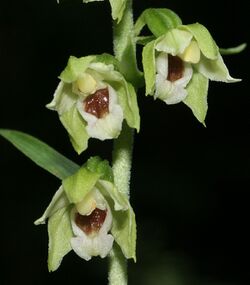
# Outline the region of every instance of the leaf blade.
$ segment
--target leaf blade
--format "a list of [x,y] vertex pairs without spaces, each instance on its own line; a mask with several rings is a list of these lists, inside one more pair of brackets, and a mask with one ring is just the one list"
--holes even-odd
[[28,157],[39,166],[52,174],[60,179],[63,179],[70,175],[71,175],[79,169],[79,166],[58,152],[48,145],[36,138],[32,136],[19,131],[12,130],[6,129],[0,129],[0,134],[11,143],[19,150]]

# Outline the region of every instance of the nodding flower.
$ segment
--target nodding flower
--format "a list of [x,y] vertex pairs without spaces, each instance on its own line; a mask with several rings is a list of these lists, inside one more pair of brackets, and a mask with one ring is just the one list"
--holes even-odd
[[199,23],[188,25],[181,25],[168,31],[156,39],[146,44],[143,50],[143,66],[145,75],[146,87],[146,95],[153,95],[155,99],[159,98],[167,104],[174,104],[183,102],[191,108],[194,114],[200,122],[204,122],[207,110],[207,102],[208,80],[227,82],[236,82],[240,79],[235,79],[230,76],[227,68],[219,52],[219,49],[207,29]]
[[102,56],[88,56],[83,58],[70,57],[67,66],[60,76],[61,81],[55,93],[54,98],[51,103],[46,106],[50,109],[56,110],[62,123],[70,135],[71,141],[76,151],[80,153],[87,148],[88,138],[94,138],[102,140],[118,138],[122,127],[123,120],[125,119],[130,127],[139,130],[140,119],[135,90],[124,78],[120,72],[115,69],[115,65],[101,62]]
[[59,266],[64,256],[71,250],[86,261],[90,260],[94,256],[99,256],[104,259],[110,252],[113,246],[114,240],[119,245],[125,257],[135,259],[136,231],[135,215],[127,197],[119,192],[116,188],[113,182],[113,175],[112,170],[107,161],[103,161],[98,157],[92,157],[74,174],[63,180],[62,184],[44,213],[41,218],[35,221],[36,225],[43,224],[48,219],[49,248],[48,257],[48,267],[50,271],[55,271]]

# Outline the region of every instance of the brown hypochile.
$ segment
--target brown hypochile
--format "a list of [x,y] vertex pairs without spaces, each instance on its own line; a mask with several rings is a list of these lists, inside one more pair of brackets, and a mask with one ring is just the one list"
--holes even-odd
[[183,77],[184,67],[183,61],[177,56],[168,55],[168,73],[167,80],[173,82]]
[[105,89],[100,89],[95,92],[95,93],[88,96],[84,101],[84,108],[85,112],[89,113],[97,117],[98,118],[102,118],[106,116],[109,112],[109,93],[108,88],[103,88]]
[[78,213],[76,213],[75,218],[75,222],[78,227],[81,228],[82,231],[88,235],[92,234],[93,233],[98,233],[104,222],[106,218],[107,212],[107,210],[102,210],[97,208],[89,215],[82,215]]

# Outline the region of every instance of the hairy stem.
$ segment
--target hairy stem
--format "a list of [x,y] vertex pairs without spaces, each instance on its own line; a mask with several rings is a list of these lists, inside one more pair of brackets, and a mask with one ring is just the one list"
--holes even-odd
[[[131,82],[136,86],[140,86],[140,74],[137,68],[136,62],[135,45],[133,31],[133,23],[132,0],[128,0],[124,15],[120,23],[114,22],[114,52],[121,65],[121,71],[127,80]],[[113,163],[114,181],[119,191],[125,193],[129,198],[129,189],[132,159],[133,141],[133,130],[129,127],[125,121],[120,136],[114,141],[113,158]],[[127,261],[123,255],[119,247],[115,245],[110,255],[109,280],[109,285],[126,285],[128,281],[127,272]]]

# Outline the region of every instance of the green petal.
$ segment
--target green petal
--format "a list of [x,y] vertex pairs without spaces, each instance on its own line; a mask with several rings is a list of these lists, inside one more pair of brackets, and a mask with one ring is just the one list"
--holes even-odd
[[245,43],[242,44],[235,47],[227,48],[220,48],[219,50],[221,55],[228,55],[237,54],[243,51],[247,46],[247,44]]
[[118,23],[119,23],[123,16],[124,11],[126,6],[127,1],[125,0],[109,0],[111,6],[112,12],[112,17],[115,21],[117,18]]
[[207,103],[208,83],[208,79],[201,74],[197,72],[194,72],[191,80],[186,89],[188,94],[184,101],[183,101],[192,111],[194,115],[200,122],[204,124],[205,119],[208,107]]
[[91,191],[96,184],[99,179],[101,175],[99,173],[90,171],[87,167],[81,167],[76,173],[69,177],[63,180],[63,187],[66,194],[70,202],[75,204],[83,200],[86,194]]
[[59,78],[63,81],[67,83],[71,83],[77,80],[77,79],[81,74],[85,72],[89,65],[95,58],[95,56],[88,56],[79,58],[73,57],[75,56],[70,56],[66,67],[62,73],[61,74]]
[[100,157],[96,156],[94,157],[92,157],[87,161],[86,166],[90,171],[99,173],[101,179],[111,182],[113,182],[113,172],[111,167],[110,166],[108,161],[106,160],[102,160]]
[[155,86],[156,69],[155,62],[155,45],[156,41],[153,41],[149,43],[143,48],[142,56],[142,60],[144,72],[146,88],[146,95],[152,95],[154,94]]
[[219,54],[217,59],[215,60],[206,59],[203,55],[200,61],[196,66],[197,70],[205,76],[211,80],[216,81],[226,82],[228,83],[241,81],[241,79],[236,79],[231,77],[227,68],[220,54]]
[[48,225],[49,244],[48,259],[48,267],[49,271],[55,271],[59,267],[63,257],[71,250],[70,240],[73,236],[70,219],[70,213],[71,207],[69,206],[59,210],[49,218]]
[[131,207],[126,211],[113,211],[113,222],[111,232],[115,240],[120,247],[124,255],[127,259],[132,258],[136,261],[136,224],[135,215],[132,208]]
[[128,199],[125,195],[118,191],[114,184],[108,181],[102,180],[100,179],[97,184],[97,187],[102,193],[107,200],[112,199],[114,203],[114,209],[115,211],[126,210],[129,208],[129,203]]
[[59,117],[64,127],[65,127],[69,134],[71,142],[74,148],[79,155],[82,152],[87,148],[89,136],[85,128],[86,127],[86,123],[81,116],[75,106],[73,106],[70,110],[64,113],[60,116]]
[[202,25],[198,23],[194,23],[194,24],[187,25],[180,27],[183,29],[188,31],[193,35],[197,42],[200,49],[204,56],[210,59],[215,59],[218,57],[219,49],[208,30]]
[[165,34],[165,35],[157,39],[156,50],[165,52],[174,56],[178,54],[180,54],[184,52],[185,48],[189,45],[191,41],[193,36],[190,32],[179,29],[173,29],[169,31]]
[[34,222],[35,225],[44,224],[46,219],[53,215],[56,211],[69,205],[69,202],[63,190],[63,189],[62,185],[55,194],[52,199],[52,200],[42,216]]

